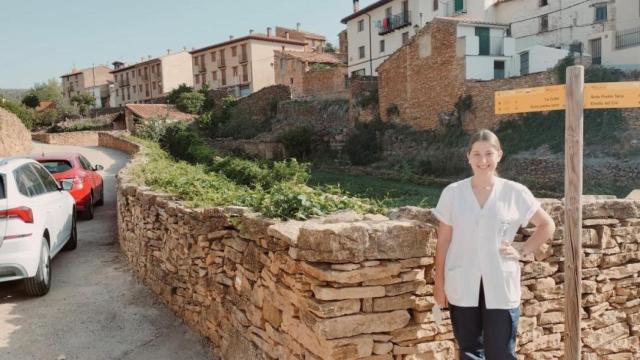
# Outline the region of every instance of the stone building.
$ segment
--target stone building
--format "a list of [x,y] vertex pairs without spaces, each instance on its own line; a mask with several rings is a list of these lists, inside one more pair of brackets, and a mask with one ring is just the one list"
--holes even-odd
[[192,86],[192,76],[191,58],[188,52],[184,51],[173,53],[168,50],[166,55],[154,58],[144,59],[137,63],[127,66],[121,62],[115,62],[112,73],[115,81],[112,97],[114,105],[120,107],[130,103],[145,103],[158,102],[171,91],[183,84]]
[[[323,92],[327,94],[340,92],[345,90],[345,84],[346,68],[342,62],[336,55],[329,53],[324,53],[293,51],[274,51],[275,57],[274,67],[276,84],[289,86],[291,89],[292,97],[297,98],[314,95]],[[320,70],[322,75],[314,77]]]
[[75,69],[68,73],[61,76],[63,95],[63,102],[69,104],[72,97],[81,93],[86,92],[92,94],[96,100],[96,108],[110,107],[109,90],[109,86],[113,81],[113,75],[110,73],[112,69],[105,65],[98,65],[92,67],[79,70]]

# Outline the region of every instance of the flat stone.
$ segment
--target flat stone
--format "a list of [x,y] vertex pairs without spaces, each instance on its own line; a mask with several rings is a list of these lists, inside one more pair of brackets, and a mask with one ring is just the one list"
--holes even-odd
[[303,262],[299,265],[303,271],[308,274],[319,280],[324,281],[350,284],[359,283],[365,281],[382,279],[400,274],[401,268],[400,263],[388,263],[373,267],[369,267],[358,269],[351,271],[341,271],[331,270],[327,265],[314,265],[310,263]]
[[393,349],[393,344],[389,342],[379,343],[381,342],[375,342],[373,346],[373,353],[379,355],[390,353]]
[[620,223],[621,222],[617,219],[585,219],[587,220],[583,220],[583,226],[608,225],[612,225]]
[[408,293],[400,295],[389,297],[384,297],[373,299],[373,312],[379,312],[404,309],[410,309],[414,307],[415,301],[415,295]]
[[308,298],[302,303],[303,307],[309,311],[322,318],[326,318],[335,317],[353,314],[360,312],[361,307],[361,303],[358,299],[353,299],[337,301],[320,301],[312,298]]
[[620,338],[629,336],[629,330],[625,323],[619,323],[597,330],[592,330],[588,329],[582,332],[582,339],[584,343],[593,349],[597,349],[606,344]]
[[344,264],[333,264],[331,265],[331,269],[335,270],[344,271],[349,271],[357,269],[358,269],[362,266],[360,264],[348,263]]
[[381,286],[363,287],[353,287],[335,288],[329,287],[313,286],[312,289],[316,298],[322,300],[334,300],[351,299],[374,298],[385,296],[385,287]]
[[434,323],[428,323],[424,324],[418,324],[390,332],[392,337],[391,341],[395,343],[399,343],[414,340],[430,337],[436,335],[438,332],[438,326]]
[[379,313],[348,315],[336,318],[326,319],[317,318],[306,312],[301,312],[301,320],[316,333],[326,339],[333,339],[353,336],[361,334],[365,334],[392,331],[404,327],[409,323],[410,317],[409,313],[405,310],[400,310],[384,313]]

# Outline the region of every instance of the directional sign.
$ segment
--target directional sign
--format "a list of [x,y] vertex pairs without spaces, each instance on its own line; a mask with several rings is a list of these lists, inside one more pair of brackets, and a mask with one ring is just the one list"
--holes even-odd
[[495,114],[505,114],[531,112],[557,110],[565,109],[566,97],[564,85],[555,85],[551,86],[539,87],[495,92]]
[[634,82],[622,82],[600,83],[590,83],[584,85],[584,109],[611,108],[631,108],[640,107],[640,81]]

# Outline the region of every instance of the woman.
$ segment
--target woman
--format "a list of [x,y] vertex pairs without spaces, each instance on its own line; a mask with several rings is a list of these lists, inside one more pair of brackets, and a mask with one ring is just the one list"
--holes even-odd
[[[489,130],[481,130],[471,137],[466,155],[473,172],[472,177],[451,184],[444,189],[434,212],[439,221],[436,251],[435,301],[442,308],[449,307],[455,337],[460,347],[460,359],[479,359],[498,360],[517,359],[515,345],[521,295],[520,282],[520,258],[533,254],[555,232],[555,226],[551,218],[540,206],[530,191],[524,185],[498,177],[496,168],[503,155],[498,137]],[[531,221],[537,229],[525,243],[512,243],[519,226],[526,226]]]

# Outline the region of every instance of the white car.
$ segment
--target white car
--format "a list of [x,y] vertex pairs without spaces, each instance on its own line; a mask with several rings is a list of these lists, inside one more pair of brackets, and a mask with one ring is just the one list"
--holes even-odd
[[0,158],[0,282],[24,279],[26,293],[33,296],[43,296],[49,291],[51,283],[50,261],[61,249],[72,250],[77,247],[77,236],[75,212],[75,199],[64,189],[69,189],[71,184],[65,182],[60,186],[45,168],[34,160],[23,158]]

